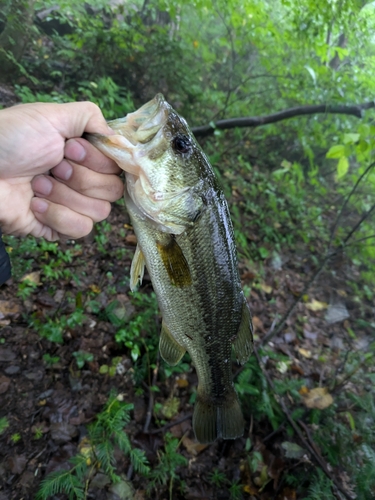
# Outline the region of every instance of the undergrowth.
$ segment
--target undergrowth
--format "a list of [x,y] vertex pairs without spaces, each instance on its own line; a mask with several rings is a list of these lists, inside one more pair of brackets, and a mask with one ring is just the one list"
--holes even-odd
[[100,472],[108,477],[109,483],[117,484],[126,481],[117,470],[116,466],[115,451],[117,447],[128,458],[135,471],[146,476],[150,471],[149,464],[143,451],[133,447],[125,430],[130,421],[130,412],[133,408],[132,404],[124,403],[122,395],[112,395],[102,411],[96,417],[95,422],[88,427],[88,435],[82,439],[79,445],[79,453],[70,459],[71,466],[70,470],[60,470],[50,473],[42,482],[35,500],[45,500],[59,493],[66,493],[70,499],[87,499],[91,482],[96,474]]

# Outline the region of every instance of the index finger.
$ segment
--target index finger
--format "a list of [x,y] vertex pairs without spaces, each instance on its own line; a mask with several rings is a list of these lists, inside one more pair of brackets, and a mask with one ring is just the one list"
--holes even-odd
[[66,141],[64,151],[64,157],[69,160],[73,161],[94,171],[106,174],[120,174],[122,171],[114,161],[106,156],[85,139],[81,138],[77,138],[75,139],[70,139]]

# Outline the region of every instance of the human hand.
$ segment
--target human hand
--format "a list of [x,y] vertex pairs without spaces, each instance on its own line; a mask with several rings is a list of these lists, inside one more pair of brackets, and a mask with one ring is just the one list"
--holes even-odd
[[66,104],[40,103],[20,105],[0,111],[0,226],[4,234],[10,234],[23,236],[30,234],[36,237],[43,237],[51,241],[64,237],[78,238],[86,235],[91,231],[93,223],[105,219],[110,213],[110,203],[120,198],[123,192],[123,184],[118,175],[121,171],[115,163],[80,136],[85,132],[110,135],[114,132],[108,127],[98,107],[91,102],[76,102]]

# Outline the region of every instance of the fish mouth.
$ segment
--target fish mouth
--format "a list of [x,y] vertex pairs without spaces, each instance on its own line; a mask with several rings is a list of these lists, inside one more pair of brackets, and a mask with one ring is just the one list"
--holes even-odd
[[123,136],[134,146],[138,144],[146,144],[152,141],[157,134],[162,130],[168,119],[170,105],[165,100],[163,95],[159,93],[150,101],[134,112],[129,114],[123,118],[107,122],[114,131]]

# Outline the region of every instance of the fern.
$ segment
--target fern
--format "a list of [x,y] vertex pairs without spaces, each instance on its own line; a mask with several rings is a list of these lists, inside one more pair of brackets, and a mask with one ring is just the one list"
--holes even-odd
[[69,500],[85,500],[90,478],[90,472],[99,469],[111,479],[112,483],[119,483],[122,479],[116,472],[116,462],[114,454],[116,446],[129,457],[134,469],[141,474],[146,476],[149,472],[149,465],[144,452],[138,449],[133,449],[124,428],[130,421],[130,411],[134,405],[124,403],[121,397],[112,394],[102,412],[98,414],[96,420],[88,429],[88,435],[78,454],[70,459],[72,466],[69,470],[53,472],[42,481],[36,500],[45,500],[54,495],[61,493],[68,495]]
[[70,500],[84,500],[85,494],[82,484],[78,477],[74,476],[71,469],[67,471],[56,471],[51,473],[47,478],[42,481],[41,486],[36,496],[36,500],[44,500],[54,495],[61,493],[66,493]]
[[304,500],[336,500],[336,498],[332,492],[332,481],[329,479],[327,477],[321,469],[316,469],[315,473],[311,481],[311,484],[308,490],[308,495]]

